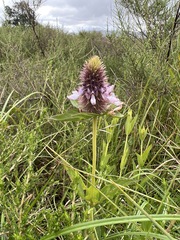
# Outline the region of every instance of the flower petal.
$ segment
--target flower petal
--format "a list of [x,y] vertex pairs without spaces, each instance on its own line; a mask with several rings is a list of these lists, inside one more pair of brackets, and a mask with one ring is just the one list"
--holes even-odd
[[78,90],[72,91],[72,94],[66,97],[69,99],[72,100],[78,100],[78,99],[83,93],[83,88],[81,87],[79,87]]
[[73,100],[77,100],[81,94],[77,91],[73,91],[71,95],[67,96],[68,99]]
[[113,92],[111,95],[107,96],[107,99],[110,104],[113,104],[117,106],[121,105],[122,103],[115,95]]
[[106,88],[106,93],[109,94],[109,93],[113,92],[114,89],[114,85],[108,85]]
[[96,99],[93,93],[90,100],[90,101],[92,105],[96,105]]

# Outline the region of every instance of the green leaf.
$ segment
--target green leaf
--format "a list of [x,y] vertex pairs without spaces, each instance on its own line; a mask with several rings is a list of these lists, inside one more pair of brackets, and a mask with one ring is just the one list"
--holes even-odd
[[[79,121],[88,119],[92,118],[96,116],[101,116],[106,115],[110,116],[106,113],[99,114],[93,113],[84,112],[80,112],[76,109],[72,109],[74,110],[71,110],[62,114],[55,115],[50,118],[51,119],[59,121]],[[114,113],[116,114],[111,117],[118,118],[124,117],[123,116],[123,115],[119,113]],[[73,106],[77,108],[76,101],[73,101]]]
[[136,153],[138,162],[138,165],[141,167],[143,167],[148,157],[149,153],[152,148],[152,144],[148,146],[142,154],[143,155],[140,155]]
[[127,162],[127,161],[129,154],[129,147],[127,143],[125,150],[124,148],[124,151],[121,159],[120,168],[121,174],[123,170]]
[[152,223],[150,222],[142,222],[141,225],[142,229],[145,231],[149,232],[152,226]]
[[147,133],[147,129],[145,129],[144,125],[143,127],[139,126],[139,137],[141,141],[144,141],[145,137],[146,139]]
[[73,169],[70,168],[65,166],[65,169],[69,176],[69,177],[76,188],[77,192],[80,197],[84,199],[85,195],[84,197],[84,192],[86,189],[87,188],[82,178],[77,170]]
[[138,115],[136,115],[133,119],[132,116],[132,111],[130,108],[128,111],[127,118],[125,124],[125,131],[126,135],[129,135],[134,127],[135,124],[137,120]]
[[106,155],[102,155],[100,162],[100,170],[103,171],[104,171],[107,166],[109,160],[112,154],[108,154]]
[[71,110],[73,111],[69,111],[65,113],[53,116],[52,118],[51,116],[51,119],[61,121],[79,121],[89,119],[95,116],[98,116],[98,114],[92,113],[79,112],[76,110]]
[[125,116],[119,112],[116,112],[112,115],[110,115],[114,118],[123,118]]
[[[115,199],[115,197],[119,195],[119,189],[114,187],[112,187],[112,184],[108,184],[102,188],[101,191],[102,193],[110,199]],[[118,184],[125,187],[129,186],[133,184],[134,185],[137,181],[133,179],[133,180],[127,178],[121,177],[121,178],[115,181]],[[101,193],[100,200],[101,201],[103,200],[106,199]]]
[[144,165],[142,157],[142,155],[140,155],[137,153],[136,153],[138,164],[140,167],[143,167]]
[[90,187],[86,189],[86,195],[85,199],[88,201],[94,206],[98,203],[99,203],[99,193],[98,189],[93,186],[90,186]]
[[71,103],[74,107],[79,108],[79,105],[77,100],[70,100]]
[[131,126],[132,116],[132,111],[133,110],[129,109],[127,114],[127,118],[125,124],[125,129],[126,135],[129,135],[130,130]]
[[[130,236],[135,238],[130,238],[133,239],[139,240],[142,239],[155,239],[168,240],[170,239],[165,236],[161,234],[149,232],[150,231],[144,232],[146,231],[140,232],[124,231],[126,232],[121,232],[113,234],[110,234],[107,238],[106,236],[106,240],[115,239],[113,240],[118,239],[122,239],[123,236],[123,239],[129,239],[130,237]],[[125,238],[126,235],[129,238]]]
[[148,146],[145,150],[142,155],[143,162],[145,163],[148,157],[149,153],[152,148],[152,144]]

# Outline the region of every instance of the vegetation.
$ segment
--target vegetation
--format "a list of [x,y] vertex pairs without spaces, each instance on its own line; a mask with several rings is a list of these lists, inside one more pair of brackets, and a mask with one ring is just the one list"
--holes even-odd
[[12,7],[9,7],[8,5],[4,7],[5,9],[5,19],[3,22],[4,25],[19,26],[17,25],[26,26],[33,26],[37,24],[38,24],[36,20],[36,11],[38,7],[42,4],[42,0],[35,0],[33,1],[33,5],[31,8],[29,1],[22,1],[24,0],[17,2],[16,1]]
[[[0,162],[0,239],[24,239],[87,239],[91,237],[95,239],[149,240],[154,239],[178,239],[180,235],[179,223],[180,219],[180,194],[179,190],[180,180],[180,101],[179,97],[180,81],[180,36],[177,28],[172,37],[171,31],[156,40],[156,47],[152,46],[152,39],[150,34],[144,38],[123,27],[116,32],[109,33],[105,36],[98,32],[89,32],[83,31],[77,34],[70,34],[58,29],[54,29],[49,26],[44,27],[40,25],[36,26],[37,39],[32,28],[20,26],[13,27],[7,25],[0,27]],[[61,114],[74,110],[67,97],[76,87],[79,82],[79,74],[85,60],[94,55],[98,55],[105,64],[110,83],[115,85],[115,93],[125,104],[121,111],[122,117],[101,116],[98,121],[96,182],[98,195],[98,200],[95,205],[94,217],[95,221],[91,221],[90,211],[92,207],[89,201],[89,194],[88,190],[91,184],[92,156],[92,119],[73,121],[62,121]],[[171,37],[171,50],[168,59],[169,41]],[[175,17],[173,11],[171,25],[172,29]]]

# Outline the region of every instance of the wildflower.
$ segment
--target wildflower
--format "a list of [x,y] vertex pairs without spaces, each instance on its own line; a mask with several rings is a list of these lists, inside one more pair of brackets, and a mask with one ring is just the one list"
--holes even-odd
[[121,108],[123,103],[115,96],[114,91],[114,85],[110,85],[108,82],[108,78],[107,78],[104,64],[102,62],[98,56],[93,56],[86,62],[85,63],[81,72],[80,73],[80,81],[81,81],[80,85],[78,89],[72,92],[72,95],[68,96],[68,99],[77,101],[79,109],[84,112],[98,113],[103,113],[107,111],[112,109],[112,106],[119,107],[119,109]]

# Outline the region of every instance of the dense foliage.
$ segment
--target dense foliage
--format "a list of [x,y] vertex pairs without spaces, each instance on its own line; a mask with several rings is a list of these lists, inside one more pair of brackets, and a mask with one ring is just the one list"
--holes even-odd
[[24,1],[19,1],[21,2],[15,2],[13,6],[14,7],[5,6],[5,12],[6,20],[2,23],[5,25],[17,26],[19,25],[24,26],[28,26],[35,25],[36,23],[36,19],[35,10],[33,10],[30,6],[28,2]]
[[[93,228],[94,224],[85,226],[83,231],[81,223],[89,221],[89,205],[85,186],[89,185],[91,166],[91,124],[91,119],[73,122],[63,122],[56,120],[53,116],[72,109],[67,97],[77,85],[80,71],[85,60],[91,56],[96,55],[100,56],[106,66],[109,82],[116,85],[115,91],[117,96],[126,104],[121,111],[123,117],[119,119],[105,116],[99,119],[97,180],[100,197],[96,207],[95,220],[105,220],[96,227],[96,239],[178,239],[180,234],[179,221],[170,215],[179,213],[180,194],[179,190],[180,150],[180,100],[179,96],[180,82],[180,40],[178,34],[173,38],[170,55],[167,62],[168,41],[167,36],[156,43],[156,48],[152,47],[151,41],[147,38],[131,34],[126,31],[109,33],[105,36],[98,32],[87,32],[83,31],[77,34],[69,34],[64,31],[38,25],[36,29],[41,44],[41,48],[31,28],[4,26],[0,28],[0,193],[0,212],[1,216],[0,233],[0,239],[87,239],[90,231],[89,227]],[[65,235],[60,231],[65,228],[79,223],[74,231],[70,228],[70,233]],[[140,220],[141,215],[152,218],[153,214],[155,223],[151,220]],[[117,217],[123,217],[123,222],[117,220],[116,225],[111,219]],[[165,234],[162,229],[170,235]]]

